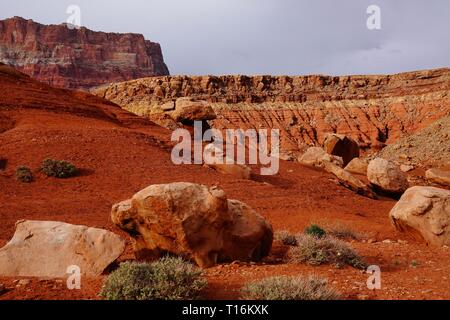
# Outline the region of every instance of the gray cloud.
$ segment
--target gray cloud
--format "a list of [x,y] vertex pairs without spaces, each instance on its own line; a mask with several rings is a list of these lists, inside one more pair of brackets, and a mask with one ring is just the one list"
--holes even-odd
[[[0,19],[15,16],[22,16],[45,24],[65,22],[67,18],[66,9],[69,4],[78,4],[81,9],[83,25],[91,29],[112,32],[131,32],[144,34],[147,39],[161,43],[166,62],[172,74],[302,74],[321,73],[338,75],[347,74],[391,73],[411,70],[450,66],[450,0],[423,1],[419,0],[215,0],[68,0],[16,0],[0,2]],[[372,4],[380,5],[382,12],[382,30],[371,31],[366,28],[366,8]]]

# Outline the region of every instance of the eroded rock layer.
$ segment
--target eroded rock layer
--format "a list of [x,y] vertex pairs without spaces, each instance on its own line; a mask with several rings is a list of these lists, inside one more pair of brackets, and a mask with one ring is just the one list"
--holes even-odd
[[357,141],[361,148],[379,148],[388,143],[394,142],[405,134],[410,134],[429,125],[444,116],[450,114],[450,69],[437,69],[382,76],[348,76],[336,77],[319,75],[290,77],[286,76],[198,76],[194,77],[182,76],[169,76],[141,79],[115,84],[96,90],[96,94],[110,100],[139,115],[146,115],[158,112],[160,105],[180,97],[192,97],[210,102],[218,117],[212,121],[212,127],[220,128],[277,128],[281,130],[281,151],[295,151],[301,149],[306,145],[322,143],[326,133],[333,132],[347,135]]
[[103,84],[151,76],[168,75],[169,71],[164,62],[160,45],[144,39],[143,35],[137,34],[126,34],[95,32],[83,27],[79,29],[70,28],[63,24],[59,25],[44,25],[18,17],[0,21],[0,62],[10,65],[38,80],[54,86],[79,89],[87,89]]

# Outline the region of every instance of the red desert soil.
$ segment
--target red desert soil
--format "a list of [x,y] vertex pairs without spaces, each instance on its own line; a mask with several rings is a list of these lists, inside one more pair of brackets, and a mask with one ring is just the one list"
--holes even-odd
[[[204,167],[195,165],[175,166],[170,159],[170,132],[125,111],[105,100],[83,93],[53,88],[30,79],[0,64],[0,158],[7,159],[6,168],[0,171],[0,245],[4,246],[13,235],[16,221],[22,219],[55,220],[108,229],[128,238],[124,233],[114,226],[110,220],[110,209],[113,203],[126,199],[139,190],[151,184],[184,181],[220,186],[230,197],[246,202],[270,221],[275,231],[284,229],[299,233],[311,222],[329,223],[338,222],[346,224],[354,231],[366,235],[361,239],[350,243],[369,263],[379,265],[382,272],[382,290],[371,291],[365,287],[368,275],[350,267],[338,269],[328,265],[318,267],[281,263],[286,248],[276,241],[270,256],[260,263],[219,265],[206,271],[209,281],[207,296],[213,299],[238,299],[240,287],[249,281],[275,275],[304,275],[313,273],[325,277],[349,299],[450,299],[450,248],[431,248],[419,241],[396,232],[389,222],[388,213],[396,201],[388,199],[372,200],[358,195],[338,185],[331,175],[290,162],[281,162],[279,175],[271,177],[257,177],[253,180],[239,180]],[[32,279],[18,283],[18,278],[0,278],[0,282],[9,289],[0,299],[97,299],[104,277],[82,279],[82,290],[67,290],[64,279]],[[40,162],[47,157],[69,160],[82,169],[80,176],[64,180],[48,178],[38,172]],[[32,184],[19,183],[14,176],[15,167],[25,164],[34,170],[35,180]],[[120,260],[134,258],[129,244]],[[381,242],[387,239],[396,240],[389,243]]]

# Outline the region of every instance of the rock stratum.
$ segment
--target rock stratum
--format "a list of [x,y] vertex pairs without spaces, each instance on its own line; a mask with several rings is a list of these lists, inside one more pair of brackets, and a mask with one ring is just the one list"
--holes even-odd
[[168,75],[169,71],[164,61],[161,48],[159,44],[144,39],[143,35],[129,33],[125,34],[96,32],[83,27],[70,29],[66,24],[56,25],[44,25],[18,17],[0,21],[0,62],[8,64],[38,80],[54,86],[76,89],[89,89],[103,84],[145,77],[154,76]]
[[281,135],[281,151],[303,151],[307,145],[322,144],[327,133],[335,133],[344,134],[354,139],[362,149],[381,149],[384,145],[393,143],[403,136],[414,133],[450,113],[450,68],[403,73],[393,75],[349,76],[338,77],[319,75],[288,77],[290,76],[169,76],[148,78],[113,84],[97,89],[96,94],[118,104],[127,110],[139,115],[148,115],[159,112],[159,106],[181,97],[189,97],[209,101],[218,117],[211,121],[212,127],[220,129],[229,128],[279,128]]

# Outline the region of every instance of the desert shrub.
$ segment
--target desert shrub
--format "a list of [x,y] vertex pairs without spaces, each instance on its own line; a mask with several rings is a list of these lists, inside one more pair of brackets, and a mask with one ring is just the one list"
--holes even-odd
[[305,228],[304,232],[307,236],[308,235],[318,238],[322,238],[326,236],[326,231],[322,228],[319,226],[315,224],[313,224]]
[[288,253],[288,261],[295,263],[308,263],[312,265],[331,264],[335,264],[338,268],[347,265],[360,269],[364,269],[366,265],[359,255],[348,245],[342,241],[329,236],[319,238],[308,235],[301,235],[298,239],[298,246],[291,248]]
[[16,169],[15,174],[17,180],[25,183],[29,183],[32,182],[33,178],[33,176],[31,171],[28,167],[22,166],[20,166]]
[[357,240],[361,238],[361,235],[357,233],[351,229],[347,226],[340,224],[336,224],[326,229],[327,234],[339,239],[350,239]]
[[284,245],[295,246],[297,245],[297,239],[295,235],[290,233],[291,232],[283,230],[275,233],[275,239],[281,241]]
[[72,163],[63,160],[45,159],[42,163],[41,168],[42,172],[48,176],[59,178],[67,178],[76,175],[78,170],[77,169]]
[[207,284],[202,271],[200,269],[178,257],[165,257],[157,261],[151,263],[125,262],[120,265],[118,269],[114,271],[109,275],[104,284],[100,293],[100,296],[108,300],[175,300],[196,299],[200,297],[201,292]]
[[306,277],[295,277],[279,276],[268,278],[248,284],[242,288],[242,298],[249,300],[335,300],[340,298],[340,294],[336,291],[328,286],[327,280],[312,276]]

